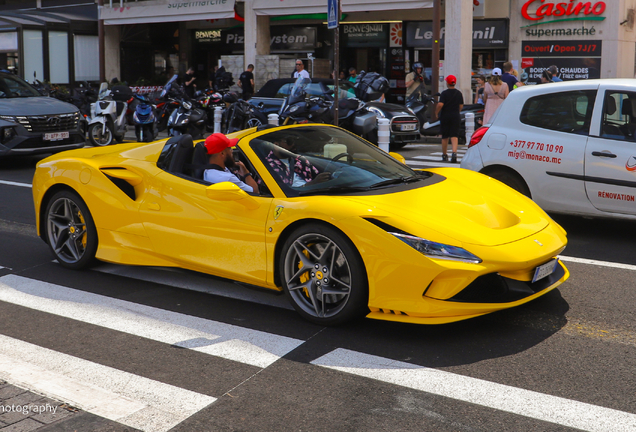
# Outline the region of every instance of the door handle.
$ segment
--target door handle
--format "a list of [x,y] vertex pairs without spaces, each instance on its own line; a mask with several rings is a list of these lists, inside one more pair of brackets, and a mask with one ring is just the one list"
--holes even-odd
[[615,158],[618,156],[610,152],[604,151],[603,152],[593,151],[592,154],[594,156],[611,158]]

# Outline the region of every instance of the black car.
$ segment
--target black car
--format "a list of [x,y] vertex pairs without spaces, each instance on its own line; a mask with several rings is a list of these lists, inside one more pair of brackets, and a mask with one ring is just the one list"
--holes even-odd
[[0,72],[0,156],[51,153],[83,147],[85,143],[85,136],[84,119],[76,106],[51,97],[43,96],[33,87],[25,81],[14,75]]
[[[366,107],[380,118],[386,118],[390,120],[391,139],[391,147],[395,149],[420,139],[419,128],[419,120],[409,109],[402,105],[379,102],[365,102]],[[289,94],[296,80],[292,78],[281,78],[268,81],[249,101],[253,105],[259,107],[264,114],[278,113],[283,101]],[[311,78],[312,82],[305,88],[307,95],[322,97],[333,92],[334,84],[332,79]],[[355,97],[353,84],[348,81],[339,81],[339,98]]]

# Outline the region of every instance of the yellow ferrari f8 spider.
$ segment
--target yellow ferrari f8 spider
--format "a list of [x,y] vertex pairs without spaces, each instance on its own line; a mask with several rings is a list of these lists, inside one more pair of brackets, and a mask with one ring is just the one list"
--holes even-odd
[[281,127],[261,127],[232,134],[240,140],[233,149],[234,156],[250,170],[260,190],[249,193],[231,181],[214,184],[204,181],[204,171],[212,168],[203,142],[194,143],[188,135],[161,141],[67,151],[40,161],[34,177],[33,190],[38,232],[62,266],[75,269],[87,267],[94,259],[128,265],[181,267],[283,292],[301,316],[320,325],[336,325],[360,316],[401,322],[435,324],[457,321],[520,305],[549,292],[570,277],[567,269],[557,258],[567,243],[565,231],[529,199],[500,182],[479,173],[456,168],[414,170],[359,137],[335,126],[307,124]]

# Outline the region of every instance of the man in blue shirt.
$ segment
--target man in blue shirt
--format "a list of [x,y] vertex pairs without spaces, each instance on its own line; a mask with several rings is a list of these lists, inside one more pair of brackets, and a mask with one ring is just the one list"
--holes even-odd
[[556,65],[551,65],[548,69],[552,75],[552,82],[562,82],[563,80],[559,77],[557,76],[558,72],[558,69]]
[[523,83],[519,81],[515,76],[510,73],[512,71],[513,67],[511,62],[505,62],[503,65],[503,73],[501,77],[502,81],[506,82],[511,93],[514,89],[516,84],[517,87],[524,85]]
[[[205,147],[208,153],[210,168],[204,171],[204,180],[211,183],[230,182],[235,184],[244,191],[258,193],[258,186],[252,175],[241,161],[235,162],[233,157],[232,148],[238,142],[238,138],[229,140],[224,134],[218,133],[214,133],[205,140]],[[229,170],[228,167],[239,169],[236,174]]]

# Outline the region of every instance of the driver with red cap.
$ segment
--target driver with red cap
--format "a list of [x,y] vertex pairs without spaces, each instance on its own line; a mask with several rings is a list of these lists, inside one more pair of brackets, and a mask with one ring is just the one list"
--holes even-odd
[[[232,139],[228,139],[223,133],[214,133],[206,138],[205,143],[205,147],[209,156],[210,169],[204,170],[204,180],[211,183],[230,182],[235,184],[245,191],[250,193],[258,191],[258,186],[251,173],[246,168],[242,162],[235,162],[231,148],[238,142],[238,138]],[[239,169],[236,175],[227,168]]]

